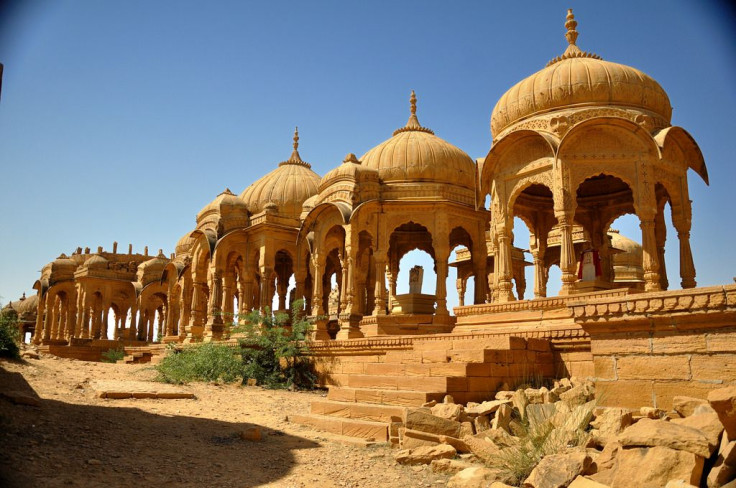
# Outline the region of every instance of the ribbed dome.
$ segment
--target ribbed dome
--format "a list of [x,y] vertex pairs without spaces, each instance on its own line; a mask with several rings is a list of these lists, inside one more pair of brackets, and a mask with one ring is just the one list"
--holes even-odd
[[378,182],[378,172],[374,169],[363,166],[354,154],[349,153],[345,158],[341,165],[329,171],[320,181],[319,190],[321,192],[330,185],[345,180],[359,183],[365,181],[373,181]]
[[563,55],[552,60],[545,68],[514,85],[498,101],[493,111],[491,119],[491,132],[494,137],[515,122],[530,116],[561,108],[592,106],[614,106],[636,108],[660,115],[669,123],[671,118],[672,109],[668,96],[661,86],[652,78],[635,68],[603,60],[597,55],[581,51],[575,44],[578,32],[574,30],[577,23],[569,10],[566,25],[568,31],[566,35],[570,44]]
[[106,269],[109,263],[107,259],[99,255],[94,255],[88,259],[84,264],[88,269]]
[[61,254],[57,259],[52,262],[52,268],[54,272],[61,271],[69,271],[73,272],[77,268],[78,264],[73,260],[69,258],[64,254]]
[[239,198],[243,200],[251,214],[256,214],[262,212],[270,202],[276,205],[278,214],[293,218],[298,219],[302,211],[302,204],[310,197],[317,194],[320,181],[320,177],[312,170],[309,164],[301,160],[298,150],[298,132],[295,132],[293,152],[289,160],[280,163],[279,167],[258,180],[243,191]]
[[175,250],[175,255],[178,256],[188,253],[191,249],[195,242],[195,238],[191,237],[189,232],[179,239],[176,245]]
[[200,211],[197,216],[197,228],[212,226],[216,228],[220,227],[223,232],[227,232],[235,228],[248,226],[248,210],[247,205],[227,188],[223,192],[218,195],[214,200]]
[[438,137],[431,130],[421,126],[416,116],[416,97],[412,91],[411,116],[406,126],[395,131],[391,138],[368,151],[360,158],[364,167],[378,169],[379,176],[384,183],[399,182],[432,182],[456,185],[470,190],[474,190],[475,163],[464,151]]
[[616,230],[609,230],[608,235],[611,239],[611,247],[619,251],[612,256],[612,261],[614,272],[614,282],[631,281],[640,282],[644,281],[643,259],[642,248],[640,244],[622,235]]
[[246,211],[247,209],[246,204],[227,188],[223,192],[218,195],[212,202],[207,205],[198,213],[197,218],[198,222],[210,213],[222,214],[240,210]]

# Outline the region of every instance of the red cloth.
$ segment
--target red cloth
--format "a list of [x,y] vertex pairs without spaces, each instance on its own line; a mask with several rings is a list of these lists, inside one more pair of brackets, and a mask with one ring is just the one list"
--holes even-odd
[[579,264],[578,275],[578,279],[582,279],[583,273],[583,265],[584,257],[585,253],[592,252],[593,254],[593,262],[595,269],[595,276],[598,277],[602,276],[601,260],[600,259],[599,252],[595,249],[591,249],[583,251]]

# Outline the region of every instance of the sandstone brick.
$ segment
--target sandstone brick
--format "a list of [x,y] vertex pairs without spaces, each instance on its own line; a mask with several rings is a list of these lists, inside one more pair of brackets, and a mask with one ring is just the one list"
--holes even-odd
[[706,338],[707,350],[710,352],[736,352],[736,332],[731,331],[727,332],[719,332],[706,334]]
[[459,392],[468,391],[468,378],[462,377],[446,377],[447,385],[447,391],[454,392]]
[[712,354],[710,355],[701,355],[693,356],[691,362],[692,378],[698,380],[718,380],[731,381],[736,380],[736,354]]
[[551,351],[550,341],[543,339],[532,338],[528,338],[526,342],[527,342],[527,349],[534,351],[547,352]]
[[404,374],[405,372],[406,365],[402,364],[394,363],[366,363],[364,366],[364,373],[367,375],[383,375],[396,376]]
[[468,377],[487,377],[491,376],[492,369],[491,364],[483,363],[467,363],[466,366],[466,373]]
[[429,376],[467,376],[467,364],[457,363],[446,363],[444,364],[440,364],[432,365],[429,369]]
[[651,352],[651,345],[648,333],[639,333],[635,334],[619,334],[615,336],[602,336],[591,339],[591,351],[593,355],[630,354],[643,354]]
[[656,334],[652,339],[652,352],[655,354],[673,354],[692,353],[705,352],[707,349],[705,337],[703,334],[689,334],[667,335]]
[[468,377],[467,380],[467,390],[475,392],[486,392],[490,395],[495,389],[497,383],[495,379],[491,377]]
[[656,408],[668,409],[672,407],[673,401],[676,396],[689,396],[693,397],[706,398],[709,391],[722,385],[695,381],[658,381],[653,384],[653,396]]
[[615,358],[611,356],[604,356],[602,357],[595,357],[593,361],[594,373],[594,377],[597,379],[605,379],[607,380],[616,379]]
[[670,380],[674,379],[685,380],[690,379],[690,373],[689,360],[688,356],[683,355],[671,356],[647,356],[631,356],[619,357],[617,360],[617,375],[619,379],[659,379]]
[[376,403],[382,403],[382,392],[379,390],[354,390],[355,402]]
[[337,401],[354,402],[356,401],[356,392],[354,389],[350,389],[335,387],[331,387],[328,392],[328,399]]
[[610,382],[596,382],[596,397],[601,406],[607,406],[637,409],[642,406],[653,406],[653,381],[639,380],[619,380]]
[[378,363],[374,363],[352,362],[343,362],[341,366],[341,373],[346,374],[363,374],[365,371],[367,365],[374,364],[380,364]]
[[348,386],[355,388],[370,388],[393,389],[398,389],[397,384],[400,377],[392,376],[352,375],[351,375],[348,379]]
[[448,362],[448,354],[447,350],[432,350],[430,351],[423,351],[421,354],[421,363],[444,363]]

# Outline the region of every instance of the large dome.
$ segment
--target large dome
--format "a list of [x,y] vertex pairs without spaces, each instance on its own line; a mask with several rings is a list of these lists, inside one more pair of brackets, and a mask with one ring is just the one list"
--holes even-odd
[[376,169],[383,183],[399,182],[403,183],[424,182],[431,182],[454,185],[473,190],[475,177],[475,163],[464,151],[434,135],[433,131],[421,126],[416,116],[416,97],[412,90],[411,115],[406,126],[395,131],[391,138],[366,152],[360,159],[364,167]]
[[545,68],[514,85],[497,102],[491,117],[491,131],[495,139],[505,128],[516,122],[531,116],[561,108],[596,106],[613,106],[638,109],[656,114],[670,123],[672,108],[667,94],[654,79],[635,68],[603,60],[597,55],[581,51],[575,44],[578,34],[575,28],[577,23],[569,9],[566,24],[569,45],[563,55],[552,60]]
[[290,158],[282,163],[274,170],[252,184],[241,193],[240,197],[246,204],[252,215],[262,212],[270,203],[276,205],[278,214],[292,218],[298,219],[302,211],[302,206],[305,200],[317,193],[321,177],[311,170],[311,165],[301,160],[298,150],[298,132],[295,131],[294,142],[294,149]]

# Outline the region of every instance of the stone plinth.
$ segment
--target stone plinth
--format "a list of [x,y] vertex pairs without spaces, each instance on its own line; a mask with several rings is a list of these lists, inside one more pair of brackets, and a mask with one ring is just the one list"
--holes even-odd
[[369,316],[363,318],[360,322],[360,329],[364,337],[371,337],[383,335],[413,335],[422,334],[445,333],[451,332],[455,324],[455,317],[451,316],[438,316],[430,314],[388,314],[390,315]]
[[393,301],[394,305],[391,314],[433,314],[435,305],[436,297],[435,295],[431,295],[418,293],[411,293],[407,294],[396,295]]

